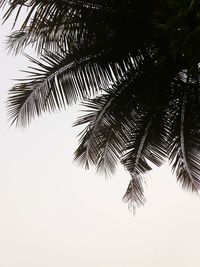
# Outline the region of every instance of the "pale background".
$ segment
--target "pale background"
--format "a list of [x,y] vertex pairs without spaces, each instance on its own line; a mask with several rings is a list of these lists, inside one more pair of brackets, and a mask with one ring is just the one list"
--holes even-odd
[[122,267],[200,267],[200,200],[197,196],[184,192],[170,173],[169,168],[165,166],[152,172],[147,179],[146,195],[147,201],[146,205],[138,210],[135,217],[121,200],[129,181],[129,175],[120,167],[115,176],[106,181],[92,170],[88,171],[77,167],[73,162],[73,153],[77,145],[77,139],[78,129],[72,128],[72,124],[77,116],[77,108],[70,108],[64,112],[44,116],[32,123],[30,127],[24,130],[9,128],[6,115],[5,106],[7,91],[13,83],[12,79],[23,75],[17,70],[26,68],[26,63],[22,57],[10,57],[5,53],[3,40],[10,30],[9,25],[0,28],[1,48],[0,64],[1,68],[0,89],[0,132],[1,136],[0,157],[0,267]]

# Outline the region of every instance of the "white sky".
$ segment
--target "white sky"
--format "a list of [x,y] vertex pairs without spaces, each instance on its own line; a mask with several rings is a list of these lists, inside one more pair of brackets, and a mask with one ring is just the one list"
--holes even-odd
[[8,89],[12,83],[11,79],[21,76],[17,70],[26,68],[26,62],[20,57],[14,58],[7,55],[3,48],[4,35],[9,33],[8,27],[3,26],[0,30],[1,44],[0,115],[0,129],[1,139],[0,161],[1,165],[0,172],[0,267],[95,267],[190,267],[200,267],[199,255],[200,231],[200,199],[182,190],[166,166],[155,170],[147,179],[146,195],[147,201],[145,206],[137,210],[136,216],[129,212],[126,206],[121,200],[129,181],[129,175],[120,168],[115,176],[107,181],[92,171],[86,171],[76,166],[73,162],[73,153],[77,144],[77,129],[70,127],[77,116],[76,108],[71,108],[64,112],[44,116],[31,124],[29,128],[22,130],[17,130],[8,127],[7,119],[5,113],[5,103]]

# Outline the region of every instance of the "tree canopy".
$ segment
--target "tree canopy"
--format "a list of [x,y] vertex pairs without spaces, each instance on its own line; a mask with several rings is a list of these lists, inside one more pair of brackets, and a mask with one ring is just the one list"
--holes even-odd
[[[168,159],[179,183],[185,188],[197,192],[200,187],[200,87],[199,83],[200,43],[200,2],[196,0],[90,0],[86,1],[70,0],[0,0],[0,4],[4,11],[4,22],[9,19],[13,20],[13,30],[7,40],[7,49],[14,54],[22,53],[27,46],[32,46],[37,54],[37,59],[26,55],[32,64],[27,71],[28,75],[26,79],[21,80],[9,91],[8,104],[8,112],[11,122],[19,126],[27,126],[32,119],[44,112],[54,111],[82,100],[87,112],[77,120],[76,125],[86,124],[85,128],[80,135],[80,142],[74,156],[85,168],[94,165],[99,172],[113,173],[116,165],[119,161],[130,172],[131,180],[123,199],[134,207],[143,204],[145,200],[143,186],[145,175],[152,168],[151,163],[159,166]],[[24,19],[19,19],[23,9],[27,11]]]

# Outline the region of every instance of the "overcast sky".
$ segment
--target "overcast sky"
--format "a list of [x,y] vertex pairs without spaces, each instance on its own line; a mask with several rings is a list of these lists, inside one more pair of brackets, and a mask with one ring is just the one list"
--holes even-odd
[[108,180],[96,174],[93,170],[87,171],[76,166],[73,162],[73,153],[77,145],[77,139],[78,129],[72,128],[72,124],[77,116],[77,107],[56,114],[46,115],[32,123],[29,128],[22,130],[8,127],[5,109],[5,103],[8,90],[13,83],[11,79],[19,77],[18,70],[26,68],[26,63],[23,58],[8,56],[4,48],[5,35],[9,33],[10,25],[6,25],[0,29],[1,46],[0,111],[0,132],[1,136],[0,161],[0,267],[124,267],[199,267],[200,227],[200,199],[196,196],[182,190],[166,166],[155,170],[147,178],[146,194],[147,202],[145,206],[137,210],[136,215],[132,214],[121,200],[129,181],[129,175],[120,168],[114,176]]

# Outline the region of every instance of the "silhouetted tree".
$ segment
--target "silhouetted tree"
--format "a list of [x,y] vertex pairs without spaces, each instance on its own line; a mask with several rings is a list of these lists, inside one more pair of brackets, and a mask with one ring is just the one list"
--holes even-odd
[[[43,111],[53,111],[75,103],[80,99],[87,109],[87,113],[78,119],[76,124],[86,124],[85,130],[81,134],[79,146],[75,153],[75,158],[84,166],[95,165],[98,171],[113,173],[117,162],[121,162],[131,174],[131,181],[123,199],[133,206],[143,204],[145,199],[143,189],[144,174],[151,169],[150,162],[159,166],[168,158],[177,179],[184,188],[197,191],[200,187],[200,103],[199,67],[200,57],[200,2],[196,0],[91,0],[85,1],[71,0],[0,0],[0,4],[5,7],[4,20],[15,17],[13,26],[21,24],[18,30],[12,32],[8,38],[7,43],[8,49],[15,54],[21,53],[28,45],[33,47],[38,55],[37,60],[27,55],[32,64],[28,72],[29,76],[14,86],[9,92],[8,105],[9,116],[13,123],[25,127],[33,117],[39,116]],[[26,10],[26,17],[20,20],[21,10]]]

